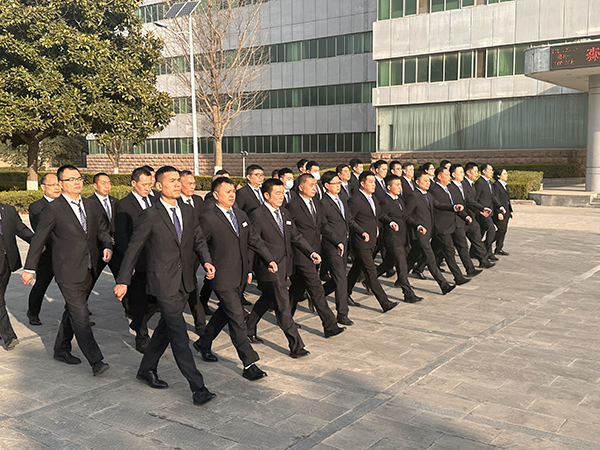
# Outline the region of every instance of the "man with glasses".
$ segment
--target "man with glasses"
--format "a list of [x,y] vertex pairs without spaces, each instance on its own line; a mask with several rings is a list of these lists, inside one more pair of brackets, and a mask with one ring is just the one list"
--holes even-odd
[[97,241],[103,242],[103,260],[108,264],[112,255],[112,240],[105,224],[93,209],[86,209],[80,195],[83,185],[83,179],[75,166],[65,165],[58,169],[57,174],[63,194],[47,206],[41,216],[37,231],[31,242],[25,265],[25,270],[21,277],[24,284],[29,284],[33,280],[34,274],[47,241],[51,242],[53,250],[52,260],[56,281],[65,300],[65,309],[54,346],[54,359],[69,364],[80,364],[81,360],[71,354],[71,342],[74,335],[81,350],[91,366],[94,377],[103,373],[110,367],[106,363],[92,332],[87,304],[93,273],[98,270],[99,251]]
[[246,173],[248,184],[237,191],[236,196],[236,200],[237,206],[249,216],[253,211],[264,203],[261,187],[264,180],[264,171],[262,167],[255,164],[253,164],[248,166]]
[[[52,249],[50,243],[46,243],[46,249],[42,254],[38,263],[37,276],[34,284],[29,294],[27,315],[30,325],[41,327],[42,323],[39,317],[41,309],[42,302],[48,287],[54,277],[54,273],[52,267]],[[29,218],[32,229],[36,231],[42,213],[50,203],[61,195],[61,188],[57,176],[50,173],[42,177],[40,185],[44,194],[42,198],[30,204],[29,209]]]

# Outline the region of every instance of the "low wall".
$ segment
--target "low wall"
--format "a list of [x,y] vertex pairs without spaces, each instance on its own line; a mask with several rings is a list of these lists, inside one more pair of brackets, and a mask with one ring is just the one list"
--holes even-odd
[[[429,161],[436,163],[443,159],[448,159],[453,162],[464,163],[471,161],[480,163],[485,162],[495,165],[548,163],[563,164],[577,163],[580,167],[580,176],[585,177],[586,149],[561,150],[493,150],[471,151],[430,151],[408,152],[345,153],[274,154],[253,154],[246,157],[246,167],[250,164],[260,164],[268,176],[273,170],[288,167],[295,171],[296,161],[302,158],[317,160],[321,168],[334,167],[341,163],[348,163],[351,159],[356,157],[367,163],[380,159],[395,160],[402,162],[412,162],[418,165]],[[145,164],[151,165],[156,169],[163,165],[172,165],[179,169],[193,170],[193,155],[122,155],[118,171],[125,173],[131,172],[135,168]],[[113,172],[112,165],[106,155],[87,155],[87,170],[91,172]],[[237,154],[223,154],[223,166],[233,175],[242,175],[242,157]],[[199,170],[201,174],[213,174],[214,155],[199,155]]]

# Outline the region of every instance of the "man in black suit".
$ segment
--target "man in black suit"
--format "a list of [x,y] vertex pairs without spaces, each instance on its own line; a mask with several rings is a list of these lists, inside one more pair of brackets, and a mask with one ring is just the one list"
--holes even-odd
[[360,186],[359,179],[360,175],[363,171],[363,162],[357,158],[353,158],[349,163],[352,173],[349,181],[350,189],[350,196],[355,195],[360,190]]
[[383,213],[377,201],[373,196],[376,188],[375,174],[370,171],[362,172],[359,178],[360,186],[359,192],[348,200],[349,209],[356,223],[371,237],[367,241],[361,236],[351,234],[351,243],[353,250],[353,264],[348,274],[348,295],[350,295],[360,273],[364,273],[366,286],[372,291],[384,312],[389,311],[399,304],[390,300],[377,279],[377,272],[373,258],[373,252],[378,234],[379,223],[398,231],[400,227]]
[[147,268],[146,289],[148,293],[156,298],[161,312],[161,318],[146,349],[136,377],[153,388],[165,388],[169,386],[157,376],[157,367],[160,359],[170,343],[177,364],[181,372],[187,380],[193,393],[194,404],[203,404],[215,397],[204,385],[203,377],[196,367],[189,345],[189,339],[183,314],[189,293],[195,289],[196,283],[194,269],[197,257],[206,271],[208,279],[213,279],[215,272],[205,239],[193,209],[188,205],[179,206],[177,200],[181,194],[181,185],[179,172],[172,166],[163,166],[156,172],[156,184],[160,194],[158,201],[142,213],[137,222],[128,247],[123,259],[114,292],[117,299],[122,299],[126,292],[136,266],[136,262],[145,247],[147,251]]
[[436,200],[427,193],[430,187],[430,178],[428,173],[420,170],[415,176],[416,191],[406,199],[406,209],[407,223],[415,232],[416,239],[414,242],[414,246],[408,258],[408,266],[411,267],[421,255],[434,279],[435,279],[444,295],[448,293],[455,288],[455,285],[448,283],[440,271],[437,265],[434,253],[431,247],[431,240],[433,232],[434,222],[434,212]]
[[[150,208],[153,201],[149,195],[153,185],[152,173],[146,167],[139,167],[132,172],[131,177],[132,192],[115,204],[115,256],[120,267],[121,261],[127,250],[136,224],[143,211]],[[140,353],[144,352],[150,340],[147,323],[150,318],[159,309],[155,299],[146,293],[146,269],[147,261],[146,250],[144,249],[141,256],[137,261],[134,274],[127,294],[123,300],[123,305],[128,316],[131,320],[130,327],[136,333],[135,342],[135,347]]]
[[490,262],[489,256],[485,246],[482,240],[481,231],[478,218],[480,215],[487,216],[492,215],[492,210],[482,205],[476,201],[476,192],[473,185],[478,176],[478,167],[474,162],[470,162],[465,165],[465,176],[461,183],[468,213],[474,220],[470,223],[466,224],[465,232],[468,239],[471,243],[470,256],[478,259],[480,263],[480,268],[490,268],[494,266],[494,263]]
[[283,207],[287,207],[287,206],[293,198],[297,197],[297,191],[293,190],[295,182],[292,170],[288,168],[283,168],[278,171],[278,177],[284,184],[285,189],[284,196],[284,201],[282,205]]
[[215,277],[209,282],[219,301],[219,305],[209,322],[202,337],[193,346],[201,353],[204,360],[208,362],[215,362],[219,360],[212,352],[212,343],[224,327],[228,325],[231,340],[244,367],[242,375],[252,381],[268,375],[255,365],[259,358],[247,337],[244,310],[240,301],[246,283],[251,281],[250,268],[250,251],[258,254],[268,266],[271,273],[277,273],[277,266],[265,244],[255,232],[246,214],[235,206],[235,184],[228,177],[222,177],[215,180],[211,189],[217,202],[215,207],[204,214],[201,224],[216,271]]
[[[298,303],[302,300],[305,291],[307,291],[320,318],[324,329],[324,334],[326,338],[337,335],[345,329],[337,325],[335,316],[327,304],[323,287],[313,260],[299,249],[294,247],[293,254],[293,272],[290,278],[289,296],[291,304],[291,311],[293,316]],[[315,252],[321,253],[321,230],[323,222],[323,214],[320,203],[314,199],[317,189],[317,182],[312,174],[305,173],[299,177],[298,184],[299,196],[292,200],[288,206],[289,211],[296,228]]]
[[[509,221],[514,215],[510,199],[510,195],[507,184],[508,173],[505,168],[500,168],[495,171],[494,175],[495,181],[492,186],[494,195],[498,200],[500,207],[495,210],[493,221],[497,229],[496,234],[496,243],[494,253],[496,255],[508,256],[510,254],[503,250],[504,243]],[[501,208],[505,208],[503,213]]]
[[58,169],[57,174],[63,194],[47,206],[41,216],[36,233],[31,242],[25,265],[25,270],[21,277],[24,284],[28,284],[32,281],[46,243],[50,241],[52,248],[52,262],[56,281],[65,300],[65,308],[54,346],[54,359],[70,364],[78,364],[82,361],[71,354],[71,342],[74,334],[81,350],[91,366],[94,376],[100,375],[108,369],[108,364],[104,363],[102,354],[94,337],[90,323],[87,300],[91,287],[93,274],[98,270],[99,249],[97,241],[101,241],[103,249],[103,261],[108,264],[112,255],[112,240],[105,223],[93,208],[86,209],[80,195],[83,185],[83,179],[76,166],[66,165]]
[[[312,175],[317,182],[317,190],[315,196],[316,199],[320,201],[322,199],[324,192],[322,187],[320,184],[320,168],[319,164],[315,161],[309,161],[306,165],[306,169],[305,173]],[[297,179],[297,186],[299,186],[299,182]]]
[[[502,214],[506,214],[505,208],[500,204],[493,192],[491,180],[493,173],[493,167],[489,164],[481,164],[479,168],[481,172],[481,176],[475,181],[474,186],[476,193],[476,201],[492,211],[497,210]],[[492,217],[488,216],[479,215],[478,219],[480,224],[482,236],[485,235],[485,246],[489,260],[498,260],[492,253],[492,246],[495,239],[495,226]]]
[[322,207],[324,220],[322,228],[322,244],[323,260],[328,264],[331,277],[323,286],[326,296],[334,292],[337,312],[337,322],[344,325],[353,325],[354,323],[348,316],[348,287],[346,269],[347,263],[349,238],[351,233],[360,236],[364,241],[369,239],[368,235],[353,219],[347,201],[342,200],[339,194],[341,190],[341,183],[337,174],[332,171],[328,171],[323,174],[323,183],[326,193],[322,201]]
[[[464,168],[459,164],[452,164],[450,170],[452,180],[447,187],[453,199],[454,203],[463,205],[464,209],[456,219],[456,230],[452,235],[452,239],[456,248],[462,263],[467,272],[467,276],[472,277],[481,273],[482,269],[476,269],[471,259],[466,234],[466,228],[472,224],[474,220],[467,208],[467,204],[464,193],[464,189],[462,183],[464,179]],[[483,247],[480,240],[481,247]]]
[[29,243],[30,243],[34,233],[24,224],[16,210],[13,206],[0,203],[0,335],[5,345],[6,350],[10,351],[14,349],[18,343],[18,339],[10,321],[6,307],[5,296],[6,289],[9,282],[11,273],[21,268],[21,259],[15,236],[17,236]]
[[[111,187],[111,181],[109,177],[106,173],[96,173],[93,178],[94,194],[84,200],[85,209],[95,209],[97,215],[105,224],[109,231],[114,246],[115,222],[115,218],[114,211],[115,205],[118,200],[114,197],[109,195]],[[103,260],[100,253],[97,263],[97,271],[93,274],[92,285],[90,291],[92,290],[101,274],[107,264]],[[108,265],[115,280],[119,270],[117,258],[111,258]],[[103,251],[99,242],[99,252]]]
[[246,172],[246,176],[248,180],[248,184],[239,189],[236,195],[236,202],[238,207],[248,215],[250,216],[253,210],[264,204],[264,199],[262,195],[261,185],[263,184],[264,178],[264,172],[261,166],[254,164],[248,166]]
[[[179,206],[186,204],[192,207],[199,222],[204,212],[206,211],[204,201],[200,196],[195,194],[196,184],[196,179],[191,171],[186,170],[180,171],[181,183],[181,196],[177,199]],[[206,320],[206,315],[213,314],[208,305],[208,298],[206,298],[206,303],[199,301],[199,290],[196,284],[196,289],[190,293],[188,300],[189,307],[193,317],[196,334],[201,337],[204,332]],[[194,273],[198,271],[199,261],[196,261]],[[207,283],[206,278],[203,282]]]
[[277,265],[278,271],[274,274],[263,260],[255,260],[254,268],[258,283],[258,287],[263,294],[255,304],[250,315],[246,319],[247,332],[252,342],[260,342],[256,330],[258,322],[270,307],[274,308],[278,324],[288,340],[291,358],[297,358],[309,355],[298,332],[298,327],[292,317],[286,282],[292,271],[292,246],[298,248],[316,264],[321,262],[320,255],[313,250],[308,243],[295,227],[290,214],[285,208],[281,208],[285,190],[281,180],[271,179],[266,181],[263,186],[263,194],[266,202],[254,211],[250,218],[251,223],[258,234],[266,244],[269,251]]
[[[38,326],[43,325],[39,317],[43,299],[49,285],[54,277],[54,273],[52,267],[52,251],[50,243],[46,243],[46,250],[41,254],[38,266],[36,280],[29,294],[27,315],[30,325]],[[42,211],[53,201],[61,195],[61,188],[58,179],[56,175],[48,173],[42,177],[40,184],[45,196],[29,205],[29,217],[31,226],[34,231],[37,229]]]
[[[449,269],[454,277],[456,285],[466,284],[470,280],[464,276],[457,263],[455,257],[454,239],[457,228],[457,221],[462,221],[467,217],[464,211],[464,205],[458,202],[455,202],[448,188],[451,179],[449,170],[440,165],[435,172],[435,182],[430,186],[429,193],[429,198],[435,199],[434,205],[435,209],[434,215],[433,236],[433,251],[445,259]],[[461,214],[462,218],[456,215]]]
[[341,164],[336,167],[337,176],[341,184],[340,185],[339,197],[345,202],[347,202],[351,195],[350,181],[352,176],[352,173],[349,166],[346,164]]
[[405,202],[408,196],[414,192],[415,188],[415,184],[413,179],[415,170],[414,169],[414,164],[409,162],[402,164],[402,175],[401,179],[402,185],[402,197]]
[[405,210],[404,204],[401,198],[401,192],[402,186],[400,176],[393,174],[389,174],[385,179],[386,186],[388,193],[386,197],[381,200],[380,205],[383,213],[399,226],[397,231],[389,227],[384,227],[383,232],[383,239],[386,250],[386,255],[383,261],[377,268],[377,276],[379,277],[390,269],[396,266],[397,279],[394,285],[402,289],[404,296],[404,301],[408,303],[415,303],[424,299],[416,295],[408,279],[408,271],[405,247],[406,247],[407,233]]
[[388,173],[388,163],[384,160],[376,160],[372,165],[372,169],[375,175],[376,187],[374,194],[375,198],[380,201],[386,197],[387,193],[384,180]]

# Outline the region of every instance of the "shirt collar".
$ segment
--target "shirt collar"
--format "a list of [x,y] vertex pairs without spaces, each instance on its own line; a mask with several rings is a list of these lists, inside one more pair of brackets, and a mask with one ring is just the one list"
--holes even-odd
[[107,198],[108,200],[108,196],[104,197],[97,193],[97,192],[93,193],[102,201],[106,200]]
[[229,214],[227,213],[233,209],[231,209],[227,210],[219,205],[215,203],[215,207],[216,206],[225,214]]
[[184,203],[187,203],[189,199],[190,201],[191,197],[188,197],[183,194],[181,194],[181,197]]
[[168,212],[169,211],[173,208],[177,208],[176,209],[178,213],[180,210],[178,203],[175,204],[175,206],[173,206],[165,202],[161,195],[160,200],[160,201]]
[[80,194],[77,201],[76,201],[68,197],[63,193],[64,194],[60,194],[71,204],[73,203],[77,203],[81,202],[81,198]]
[[51,198],[45,195],[43,196],[49,203],[53,201],[54,199]]
[[371,199],[372,197],[372,193],[371,195],[369,194],[368,194],[361,189],[359,190],[367,199]]
[[480,176],[485,180],[487,181],[485,182],[489,182],[491,180],[489,179],[483,175]]
[[138,194],[134,191],[132,189],[132,193],[134,196],[138,201],[139,202],[143,202],[144,200],[142,199],[147,198],[149,197],[143,197]]
[[497,180],[502,186],[506,188],[507,183],[501,180]]
[[426,195],[427,193],[427,191],[425,191],[418,187],[415,188],[423,194]]
[[264,204],[273,215],[276,211],[278,211],[279,209],[276,210],[276,209],[271,206],[271,205],[266,202]]
[[326,192],[326,194],[330,196],[334,201],[338,198],[339,198],[339,196],[335,196],[329,192]]
[[395,196],[389,192],[387,192],[387,195],[393,199],[393,200],[397,200],[398,198],[399,197]]
[[461,183],[457,182],[456,180],[452,180],[452,184],[453,182],[457,187],[462,188],[462,187]]

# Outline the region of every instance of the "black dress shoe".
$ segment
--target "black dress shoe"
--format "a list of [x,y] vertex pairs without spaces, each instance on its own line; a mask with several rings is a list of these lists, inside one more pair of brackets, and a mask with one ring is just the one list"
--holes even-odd
[[503,250],[497,250],[493,253],[496,255],[509,256],[509,253]]
[[349,306],[360,307],[361,305],[360,303],[353,300],[351,296],[348,296],[347,302]]
[[194,349],[201,353],[202,359],[207,362],[216,362],[218,361],[218,357],[211,352],[211,351],[204,348],[200,345],[200,340],[196,340],[193,344]]
[[152,388],[157,389],[163,389],[168,388],[168,383],[162,380],[158,377],[157,372],[153,370],[147,371],[138,371],[136,377],[138,380],[142,381]]
[[344,327],[338,327],[336,324],[335,328],[333,328],[330,330],[324,330],[324,334],[325,338],[329,338],[330,337],[335,336],[343,332],[346,328]]
[[481,261],[479,267],[485,269],[491,268],[495,266],[495,263],[492,263],[488,261]]
[[98,376],[104,373],[105,372],[109,369],[109,365],[108,364],[103,362],[104,361],[98,361],[92,365],[93,376]]
[[423,300],[423,297],[415,296],[417,295],[413,295],[411,296],[405,297],[404,301],[407,303],[415,303],[419,302]]
[[467,272],[467,276],[470,277],[474,277],[478,275],[484,271],[482,269],[478,269],[474,268],[468,271]]
[[384,276],[386,278],[390,278],[394,276],[396,272],[395,271],[394,269],[391,269],[385,273]]
[[393,302],[391,301],[383,307],[383,312],[385,313],[391,310],[396,307],[399,303],[400,302]]
[[76,365],[81,363],[81,359],[77,357],[72,355],[70,352],[66,351],[64,352],[55,352],[53,358],[58,361],[64,362],[64,363],[72,365]]
[[202,405],[210,401],[217,396],[215,395],[217,394],[212,393],[205,387],[204,387],[199,390],[193,393],[193,403],[196,405]]
[[456,285],[449,283],[448,283],[441,286],[442,294],[445,295],[452,291],[456,286]]
[[337,317],[337,321],[338,323],[343,325],[350,326],[354,324],[354,322],[346,316],[342,316],[338,315]]
[[267,376],[267,375],[268,374],[259,368],[254,364],[253,364],[247,368],[244,368],[242,375],[245,378],[251,381],[254,381],[263,378]]
[[264,343],[264,340],[256,335],[256,334],[252,335],[248,335],[248,338],[251,343],[262,344]]
[[42,324],[42,323],[38,316],[35,316],[33,315],[28,311],[26,314],[29,320],[29,324],[35,326],[41,326]]
[[290,352],[290,357],[297,359],[303,357],[307,356],[311,353],[308,351],[304,348],[303,348],[296,352]]
[[496,256],[492,254],[492,255],[489,256],[489,260],[492,261],[497,261],[499,260]]
[[425,280],[427,279],[423,272],[414,270],[413,269],[412,273],[415,277],[419,279]]
[[455,279],[455,284],[458,285],[463,285],[471,281],[471,279],[465,277],[461,277],[463,278]]

